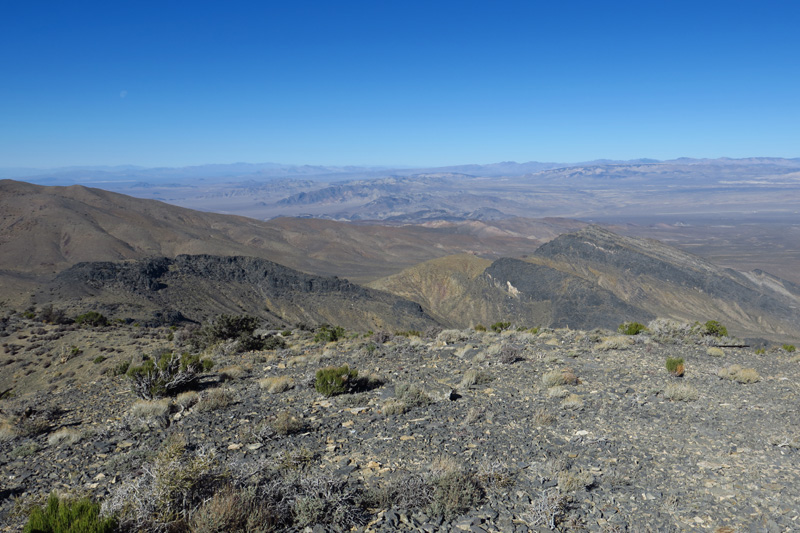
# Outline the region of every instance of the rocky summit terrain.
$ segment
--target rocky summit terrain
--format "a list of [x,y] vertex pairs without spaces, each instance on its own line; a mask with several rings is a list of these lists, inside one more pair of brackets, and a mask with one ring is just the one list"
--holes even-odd
[[[329,326],[312,330],[227,316],[201,327],[173,328],[106,322],[94,314],[72,323],[49,312],[6,313],[0,322],[2,346],[0,384],[0,522],[4,531],[20,531],[29,511],[54,491],[63,498],[85,496],[101,504],[104,516],[114,516],[121,531],[415,531],[419,532],[642,531],[782,532],[800,529],[800,440],[795,409],[800,399],[800,359],[790,345],[757,350],[725,336],[720,324],[692,325],[654,319],[645,330],[632,324],[626,336],[610,330],[529,329],[527,324],[497,323],[485,328],[391,332],[351,332]],[[181,371],[191,376],[180,388],[142,387],[148,357],[163,369],[174,353],[183,353]]]

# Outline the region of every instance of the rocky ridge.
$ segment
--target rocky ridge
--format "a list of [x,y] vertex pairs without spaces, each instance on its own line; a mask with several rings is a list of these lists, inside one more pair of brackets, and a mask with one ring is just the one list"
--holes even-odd
[[[14,512],[14,502],[36,501],[52,490],[89,495],[111,503],[135,480],[143,480],[169,442],[182,438],[189,456],[210,452],[238,484],[281,479],[295,507],[293,524],[278,529],[292,531],[551,531],[749,531],[791,531],[798,522],[800,436],[792,422],[800,391],[800,359],[779,347],[760,354],[748,347],[729,348],[736,341],[700,335],[689,327],[659,319],[647,333],[628,337],[601,330],[553,329],[493,332],[447,330],[421,337],[396,336],[384,332],[323,344],[297,329],[285,338],[290,345],[284,350],[232,354],[220,345],[206,353],[217,365],[201,382],[194,403],[183,397],[167,399],[160,410],[136,399],[126,379],[109,372],[132,355],[113,352],[97,365],[81,354],[64,364],[84,363],[83,373],[52,382],[48,393],[24,392],[0,400],[3,416],[28,412],[27,424],[44,419],[35,435],[4,424],[0,442],[1,520],[14,532],[24,519]],[[311,386],[317,369],[342,363],[358,369],[370,385],[352,393],[326,399]],[[43,325],[15,316],[6,321],[4,342],[20,346],[12,359],[25,360],[28,348],[46,336],[82,334],[59,326]],[[97,343],[104,335],[138,335],[138,352],[175,346],[181,336],[165,328],[147,329],[120,326],[91,331]],[[419,499],[443,471],[459,473],[470,496],[442,508]],[[329,498],[343,505],[339,518],[298,510],[298,501],[309,502],[308,486],[328,486]],[[668,356],[685,359],[685,376],[672,377],[664,367]],[[752,369],[757,377],[740,382],[726,377],[733,364]],[[43,354],[58,368],[56,354]],[[286,386],[270,388],[278,380]]]
[[387,293],[363,287],[338,278],[309,275],[263,259],[237,256],[180,255],[172,259],[166,257],[124,262],[89,262],[77,264],[59,274],[35,296],[37,303],[69,308],[77,314],[93,310],[101,311],[110,317],[149,323],[175,324],[188,320],[201,322],[222,313],[245,313],[271,320],[276,323],[306,323],[310,325],[333,323],[349,328],[363,327],[423,330],[436,323],[417,304]]

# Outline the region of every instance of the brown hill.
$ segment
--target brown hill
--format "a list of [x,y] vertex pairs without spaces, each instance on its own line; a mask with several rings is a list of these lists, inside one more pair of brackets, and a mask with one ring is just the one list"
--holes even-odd
[[362,282],[389,275],[426,260],[456,253],[469,252],[496,257],[529,253],[544,242],[569,229],[583,224],[566,220],[537,220],[515,219],[493,222],[462,222],[396,227],[348,224],[322,220],[281,218],[265,222],[242,217],[194,211],[153,200],[145,200],[84,186],[46,187],[8,180],[0,180],[0,281],[5,299],[17,300],[41,281],[70,266],[83,261],[112,261],[159,256],[174,257],[180,254],[240,255],[264,258],[304,272],[320,275],[335,275]]
[[655,241],[620,236],[593,225],[578,232],[562,235],[545,244],[525,260],[502,258],[488,265],[486,261],[461,257],[440,259],[410,268],[396,275],[370,283],[371,287],[389,291],[420,303],[430,314],[443,323],[459,327],[504,320],[526,325],[567,326],[575,328],[612,327],[627,319],[642,322],[658,317],[689,321],[719,320],[738,336],[777,339],[800,337],[800,287],[761,271],[743,273],[718,267],[698,257]]

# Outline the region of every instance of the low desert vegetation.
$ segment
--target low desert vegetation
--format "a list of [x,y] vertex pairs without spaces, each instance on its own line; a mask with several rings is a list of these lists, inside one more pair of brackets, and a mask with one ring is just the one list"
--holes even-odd
[[316,391],[326,396],[333,396],[348,393],[353,391],[356,385],[356,379],[359,372],[355,369],[350,369],[348,365],[338,367],[329,367],[318,370],[316,373],[315,387]]
[[665,387],[664,395],[667,399],[675,401],[692,401],[699,398],[699,393],[695,388],[687,384],[681,383],[670,383]]
[[743,384],[755,383],[761,380],[759,373],[755,369],[742,367],[741,365],[735,364],[719,370],[718,375],[721,378],[736,381]]
[[213,366],[213,362],[209,359],[200,359],[199,354],[191,355],[185,352],[181,354],[168,351],[163,351],[145,359],[141,365],[128,368],[126,375],[130,380],[133,391],[140,397],[144,399],[151,399],[176,394],[194,385],[202,373],[210,370]]
[[345,338],[346,332],[344,328],[337,326],[321,325],[315,333],[314,340],[316,342],[327,343],[336,342]]
[[723,357],[724,355],[724,351],[722,348],[713,346],[709,347],[706,351],[707,355],[708,355],[712,357]]
[[542,384],[546,387],[550,388],[551,387],[569,385],[575,385],[579,383],[579,380],[571,368],[565,368],[561,370],[553,370],[542,375],[540,379]]
[[685,364],[683,358],[677,358],[669,357],[666,361],[666,368],[669,373],[673,376],[678,377],[682,377],[685,372]]
[[292,386],[292,381],[290,377],[286,376],[274,376],[270,377],[264,378],[258,382],[261,389],[265,389],[269,394],[277,394],[289,390]]
[[110,533],[115,531],[117,524],[114,517],[100,517],[100,505],[86,498],[72,500],[65,498],[61,498],[53,492],[48,499],[46,504],[42,507],[38,506],[33,508],[22,533]]
[[639,333],[648,332],[647,327],[640,323],[636,322],[625,322],[619,325],[618,332],[622,334],[631,336],[641,334]]
[[617,350],[626,350],[633,344],[633,340],[628,336],[618,335],[620,336],[614,336],[602,338],[600,343],[597,345],[597,349],[602,351]]
[[715,320],[708,320],[703,326],[703,332],[707,335],[714,337],[728,337],[728,332],[727,328]]
[[74,320],[75,324],[80,326],[95,327],[100,327],[107,326],[109,322],[108,318],[101,314],[95,311],[89,311],[89,312],[76,316]]
[[505,321],[498,321],[491,325],[490,328],[493,332],[498,333],[508,330],[511,326],[511,322]]

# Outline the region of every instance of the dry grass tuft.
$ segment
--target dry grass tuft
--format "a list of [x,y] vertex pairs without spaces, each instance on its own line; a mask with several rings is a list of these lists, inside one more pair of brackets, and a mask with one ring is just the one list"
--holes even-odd
[[743,384],[754,383],[760,381],[760,376],[756,370],[752,368],[745,368],[737,364],[724,368],[720,369],[718,373],[719,377],[724,379],[733,380]]
[[551,387],[547,390],[548,397],[555,398],[564,398],[570,395],[570,391],[565,387],[560,385],[555,386]]
[[579,383],[579,380],[572,369],[568,368],[561,370],[556,370],[545,373],[541,378],[542,384],[547,387],[551,387],[569,385],[575,385]]
[[48,444],[51,446],[57,446],[63,444],[67,446],[70,446],[80,441],[83,435],[78,431],[68,428],[62,428],[48,436]]
[[287,391],[293,386],[291,378],[284,376],[274,376],[262,379],[258,381],[259,385],[261,389],[266,389],[268,393],[275,394]]
[[707,355],[714,357],[722,357],[725,355],[723,349],[718,347],[709,347],[706,351]]
[[383,414],[389,416],[389,415],[404,414],[409,410],[409,406],[404,402],[395,398],[390,398],[383,402],[381,406],[381,410]]
[[13,424],[8,419],[0,420],[0,442],[4,442],[12,440],[18,436]]
[[671,383],[666,386],[664,394],[666,398],[675,401],[691,401],[699,399],[699,392],[693,387],[687,384],[681,383]]
[[577,410],[583,407],[583,401],[579,395],[575,394],[571,394],[562,401],[561,405],[564,409],[573,410]]
[[181,411],[191,408],[194,405],[199,401],[200,397],[199,393],[195,391],[186,391],[177,395],[175,400],[175,404],[179,407]]
[[467,389],[472,386],[486,383],[492,380],[492,376],[487,373],[477,369],[471,368],[466,371],[458,387],[460,389]]
[[169,415],[171,401],[165,398],[164,399],[154,400],[138,400],[131,406],[130,415],[136,418],[142,419],[157,418],[163,418]]
[[594,483],[595,479],[591,473],[580,470],[571,470],[560,471],[557,476],[558,480],[558,488],[561,493],[571,493],[589,487]]
[[196,409],[199,411],[210,411],[226,407],[234,401],[233,396],[230,391],[222,388],[212,388],[202,394],[197,404]]
[[628,336],[614,336],[603,338],[599,345],[598,344],[597,349],[602,351],[617,350],[625,350],[634,344],[634,340]]
[[248,373],[246,369],[240,365],[232,365],[224,368],[219,371],[220,377],[223,381],[230,380],[237,380],[245,377]]
[[547,426],[552,425],[555,421],[555,416],[551,414],[543,408],[539,408],[534,414],[533,417],[534,423],[538,426]]

